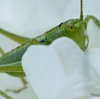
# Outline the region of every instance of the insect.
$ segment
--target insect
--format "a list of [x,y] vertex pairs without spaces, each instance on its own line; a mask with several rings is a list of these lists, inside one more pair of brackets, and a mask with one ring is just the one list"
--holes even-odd
[[[80,48],[80,50],[81,48],[84,52],[86,48],[87,49],[89,41],[88,36],[86,33],[87,26],[90,19],[92,19],[97,26],[100,27],[100,23],[94,16],[90,15],[88,15],[84,20],[83,12],[83,8],[82,4],[83,6],[82,0],[80,0],[80,6],[81,4],[80,11],[80,18],[78,19],[71,19],[64,22],[63,22],[57,26],[46,32],[44,34],[32,39],[19,36],[12,33],[9,33],[9,32],[2,29],[0,29],[0,33],[3,35],[4,35],[13,40],[21,44],[22,44],[22,45],[11,51],[5,54],[1,57],[0,58],[0,72],[4,72],[12,76],[19,77],[24,77],[25,75],[25,74],[22,67],[21,60],[23,55],[29,46],[33,45],[38,44],[48,45],[54,41],[54,40],[63,36],[65,36],[72,39]],[[1,47],[0,50],[1,50],[0,52],[3,54]],[[2,93],[1,91],[0,93]],[[9,99],[11,99],[10,97]]]

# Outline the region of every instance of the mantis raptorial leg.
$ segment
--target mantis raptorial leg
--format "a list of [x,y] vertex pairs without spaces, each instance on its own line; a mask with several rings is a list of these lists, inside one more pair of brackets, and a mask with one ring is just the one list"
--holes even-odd
[[91,20],[95,21],[94,22],[98,27],[99,29],[100,27],[100,21],[95,17],[91,15],[90,15],[86,16],[86,18],[84,20],[84,21],[88,26],[89,21]]

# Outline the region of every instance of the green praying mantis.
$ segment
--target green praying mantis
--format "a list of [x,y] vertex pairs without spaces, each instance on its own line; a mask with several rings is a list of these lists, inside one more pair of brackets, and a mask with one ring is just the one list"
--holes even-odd
[[[69,38],[73,40],[80,48],[81,50],[85,51],[87,48],[89,43],[89,39],[87,34],[86,32],[87,26],[89,22],[90,19],[92,19],[96,25],[97,25],[99,29],[100,28],[100,24],[99,20],[94,17],[95,16],[89,15],[85,18],[84,19],[83,12],[83,2],[84,1],[80,0],[80,18],[78,19],[71,19],[64,22],[63,22],[57,26],[46,32],[44,34],[32,39],[20,36],[14,34],[9,32],[2,29],[0,29],[0,33],[3,35],[4,35],[13,40],[21,44],[22,44],[22,45],[11,51],[5,54],[3,52],[1,48],[0,47],[0,52],[5,55],[2,55],[2,57],[0,57],[0,72],[3,72],[8,74],[12,76],[19,77],[24,77],[25,75],[24,71],[23,70],[21,62],[23,54],[24,54],[29,46],[37,44],[48,45],[50,44],[56,39],[64,36]],[[13,99],[5,94],[2,94],[2,92],[0,92],[2,95],[8,99]]]

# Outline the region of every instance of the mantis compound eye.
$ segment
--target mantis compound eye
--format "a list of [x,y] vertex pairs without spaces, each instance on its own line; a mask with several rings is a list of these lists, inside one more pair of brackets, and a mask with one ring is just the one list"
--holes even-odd
[[70,29],[73,29],[73,25],[71,23],[69,26]]
[[69,24],[68,27],[68,28],[70,31],[74,31],[74,25],[73,24]]

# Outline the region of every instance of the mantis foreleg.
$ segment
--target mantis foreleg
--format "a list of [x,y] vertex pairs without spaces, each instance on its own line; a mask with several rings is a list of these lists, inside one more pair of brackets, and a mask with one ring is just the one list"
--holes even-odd
[[2,48],[0,46],[0,54],[3,55],[5,54]]
[[91,19],[95,22],[94,23],[98,26],[99,29],[100,27],[100,21],[95,17],[91,15],[90,15],[86,16],[86,18],[84,20],[84,21],[86,24],[87,25]]
[[6,92],[10,91],[16,93],[18,93],[23,90],[27,88],[26,84],[27,86],[27,82],[25,78],[23,77],[19,77],[22,82],[24,86],[21,88],[17,90],[11,89],[7,89]]
[[7,99],[14,99],[2,91],[0,89],[0,94]]
[[5,36],[13,40],[14,41],[19,42],[17,43],[23,44],[27,42],[27,41],[31,39],[29,38],[23,37],[9,32],[4,30],[0,28],[0,33]]
[[[100,21],[95,17],[91,15],[87,15],[85,19],[84,20],[85,24],[86,22],[86,29],[87,27],[87,26],[90,20],[94,20],[93,21],[97,26],[100,30]],[[86,39],[89,43],[89,39],[88,36],[86,36]],[[87,46],[88,46],[88,45],[87,44]]]

